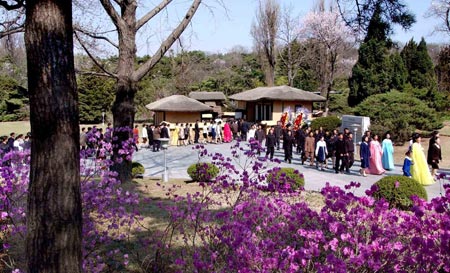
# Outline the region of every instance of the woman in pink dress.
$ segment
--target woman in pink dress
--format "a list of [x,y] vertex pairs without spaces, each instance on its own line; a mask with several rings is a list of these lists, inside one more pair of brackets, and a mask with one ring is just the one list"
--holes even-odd
[[379,137],[378,135],[374,135],[372,140],[371,140],[369,145],[370,147],[370,154],[371,154],[369,167],[368,172],[368,173],[378,175],[385,173],[385,169],[383,168],[382,161],[382,153],[383,155],[382,147],[379,141]]
[[231,142],[232,138],[232,134],[231,129],[229,123],[230,122],[226,122],[224,126],[223,133],[223,141],[226,142]]

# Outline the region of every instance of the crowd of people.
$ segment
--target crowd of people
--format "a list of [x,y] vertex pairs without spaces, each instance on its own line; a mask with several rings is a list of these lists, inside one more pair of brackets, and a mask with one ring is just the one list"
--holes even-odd
[[30,149],[31,145],[31,133],[24,134],[20,134],[16,135],[13,131],[9,136],[1,136],[0,139],[0,158],[5,154],[11,151],[24,151],[22,150]]
[[[152,125],[143,125],[140,131],[137,126],[133,132],[137,141],[142,140],[138,146],[152,148],[156,153],[159,149],[158,138],[170,138],[170,146],[184,146],[197,143],[206,144],[217,144],[230,142],[236,139],[243,141],[253,142],[266,149],[266,157],[273,159],[275,155],[275,150],[284,150],[284,162],[291,163],[296,154],[301,165],[308,164],[320,170],[333,169],[335,173],[350,173],[358,154],[356,148],[356,141],[359,142],[359,158],[361,163],[359,171],[361,176],[374,175],[381,175],[388,171],[394,170],[394,146],[389,132],[382,136],[366,131],[360,141],[357,140],[347,127],[341,132],[337,129],[330,131],[321,128],[314,130],[306,126],[295,128],[290,123],[283,127],[280,121],[274,126],[267,128],[263,124],[251,123],[241,119],[224,121],[217,120],[205,121],[197,121],[193,123],[176,123],[172,130],[168,130],[168,124],[163,123],[158,126]],[[412,177],[425,185],[433,183],[436,172],[439,168],[438,164],[441,158],[439,135],[436,131],[430,140],[429,150],[426,159],[420,141],[420,137],[413,135],[408,151],[405,155],[402,171],[405,176]],[[161,136],[161,130],[165,127],[165,135]],[[428,168],[429,164],[431,168],[431,173]]]
[[[303,126],[296,128],[290,124],[283,126],[280,121],[274,126],[267,128],[263,124],[252,123],[241,119],[225,121],[214,120],[191,123],[176,123],[172,130],[167,122],[163,122],[158,125],[150,124],[143,124],[141,128],[137,125],[133,128],[133,135],[137,148],[148,148],[157,153],[161,148],[161,139],[168,139],[171,146],[184,146],[194,144],[214,144],[227,143],[238,139],[257,145],[258,154],[260,154],[265,146],[266,157],[273,159],[275,154],[275,150],[283,149],[285,162],[292,163],[295,154],[302,165],[307,164],[321,170],[333,169],[335,173],[349,173],[355,162],[356,142],[352,133],[347,127],[341,132],[337,129],[330,131],[321,128],[313,130],[307,126]],[[442,157],[439,132],[434,131],[430,139],[428,151],[426,155],[421,144],[421,137],[418,133],[414,133],[404,159],[402,170],[404,176],[411,177],[424,185],[434,184]],[[384,134],[382,142],[379,135],[366,131],[361,139],[359,151],[360,167],[359,172],[362,176],[383,174],[387,171],[394,171],[394,146],[392,142],[390,133]],[[96,126],[81,129],[80,138],[80,150],[96,150],[96,142],[101,141],[109,144],[112,140],[112,127],[109,123],[104,131]],[[31,148],[31,134],[18,134],[12,133],[8,136],[1,136],[0,141],[0,157],[10,151],[20,151]]]

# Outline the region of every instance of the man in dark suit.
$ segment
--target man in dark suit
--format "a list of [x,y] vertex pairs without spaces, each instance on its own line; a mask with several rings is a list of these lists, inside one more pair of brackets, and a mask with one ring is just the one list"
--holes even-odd
[[335,153],[336,157],[335,170],[336,173],[343,173],[344,169],[346,165],[347,149],[346,144],[344,140],[344,136],[343,133],[338,133],[338,138],[335,144]]
[[196,122],[194,128],[194,143],[200,143],[198,142],[200,135],[200,133],[199,120],[196,120]]

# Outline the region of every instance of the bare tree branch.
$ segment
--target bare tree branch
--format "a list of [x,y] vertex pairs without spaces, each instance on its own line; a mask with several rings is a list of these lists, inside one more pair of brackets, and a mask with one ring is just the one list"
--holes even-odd
[[89,71],[76,70],[76,73],[82,75],[88,75],[104,77],[111,78],[111,75],[106,73],[101,73],[97,72]]
[[187,27],[202,1],[203,0],[195,0],[190,7],[183,19],[180,23],[172,32],[167,38],[161,45],[153,56],[134,72],[132,76],[134,80],[138,81],[144,77],[158,62],[175,42],[180,36]]
[[108,37],[102,36],[97,33],[93,33],[83,29],[78,26],[74,26],[74,31],[77,31],[92,38],[97,39],[104,40],[106,41],[113,46],[118,49],[119,48],[117,44],[110,40]]
[[94,64],[106,74],[113,78],[118,78],[116,74],[110,72],[102,65],[100,63],[91,53],[80,38],[79,37],[76,31],[74,31],[74,34],[76,38],[85,51],[93,62],[94,62]]
[[20,25],[20,26],[13,28],[5,30],[0,32],[0,39],[4,38],[5,37],[9,36],[16,33],[24,32],[24,25]]
[[[102,5],[114,24],[118,29],[122,29],[123,24],[124,24],[122,19],[115,9],[114,7],[109,0],[100,0],[100,1]],[[120,4],[119,1],[115,0],[116,3]]]
[[161,11],[169,4],[174,0],[165,0],[155,7],[141,18],[141,19],[138,20],[136,24],[136,31],[138,30],[156,15]]

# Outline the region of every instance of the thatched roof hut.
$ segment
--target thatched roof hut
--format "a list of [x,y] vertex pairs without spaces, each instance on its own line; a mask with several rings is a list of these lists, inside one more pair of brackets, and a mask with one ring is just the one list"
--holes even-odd
[[200,91],[196,91],[194,92],[190,92],[189,95],[190,98],[203,102],[208,101],[224,101],[227,99],[226,98],[223,92],[218,92]]
[[171,112],[208,112],[212,111],[210,107],[194,99],[181,95],[174,95],[158,100],[145,106],[150,110],[156,112],[160,112],[164,111]]
[[298,101],[319,102],[324,101],[327,99],[317,94],[296,88],[283,85],[285,86],[264,87],[260,87],[246,91],[230,96],[230,99],[238,101],[247,101],[270,100],[293,101]]
[[202,119],[202,113],[208,113],[212,112],[212,108],[194,99],[181,95],[174,95],[159,100],[149,104],[145,106],[150,110],[155,112],[154,120],[155,124],[162,121],[166,121],[172,124],[179,123],[191,123]]

